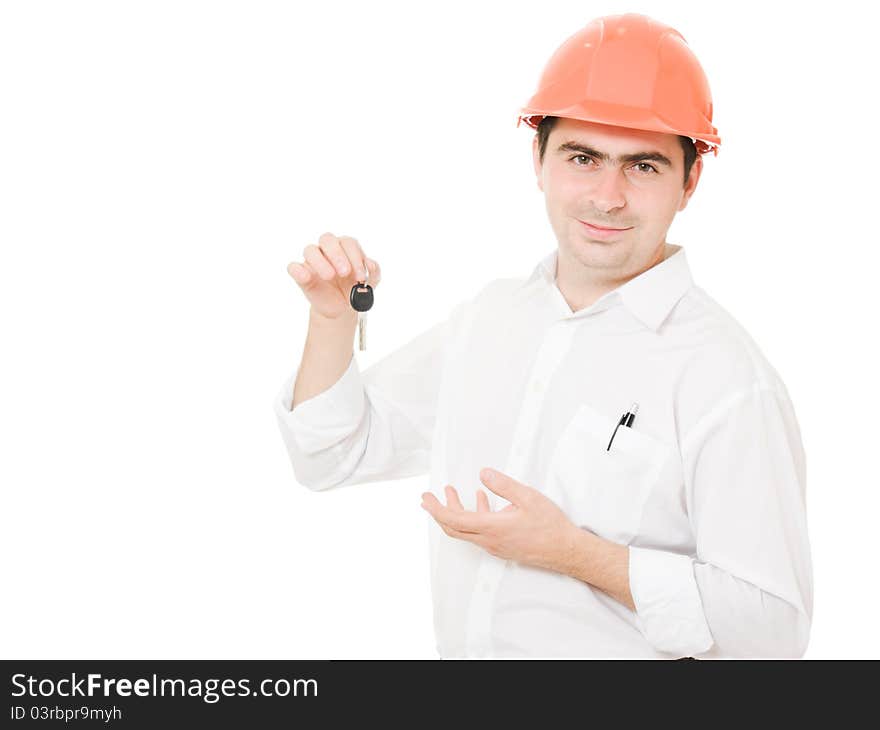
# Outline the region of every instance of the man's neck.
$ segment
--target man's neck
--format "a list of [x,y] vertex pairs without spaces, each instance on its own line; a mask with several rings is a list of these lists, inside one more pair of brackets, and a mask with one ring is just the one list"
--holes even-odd
[[616,278],[612,276],[602,276],[601,271],[597,271],[597,276],[586,280],[570,281],[564,269],[560,277],[561,250],[557,260],[556,285],[573,313],[590,306],[602,296],[663,261],[673,252],[674,246],[665,242],[650,263],[634,274]]

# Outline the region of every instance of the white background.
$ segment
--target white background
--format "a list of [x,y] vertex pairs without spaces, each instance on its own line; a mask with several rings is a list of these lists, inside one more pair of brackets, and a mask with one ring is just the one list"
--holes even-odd
[[815,579],[815,614],[807,658],[880,657],[880,637],[875,630],[878,491],[877,464],[877,203],[875,28],[859,4],[758,3],[718,8],[699,2],[369,2],[4,2],[0,7],[0,294],[2,306],[2,462],[0,654],[3,658],[436,658],[428,575],[427,514],[419,507],[427,477],[313,493],[296,483],[271,407],[276,391],[300,361],[308,306],[285,268],[325,231],[354,236],[383,267],[362,370],[444,317],[453,305],[494,277],[523,276],[556,244],[531,167],[531,130],[514,122],[554,48],[596,16],[631,11],[650,15],[682,31],[709,77],[722,147],[706,164],[697,192],[669,230],[668,241],[685,245],[695,280],[743,323],[784,379],[796,408],[807,454],[807,500]]

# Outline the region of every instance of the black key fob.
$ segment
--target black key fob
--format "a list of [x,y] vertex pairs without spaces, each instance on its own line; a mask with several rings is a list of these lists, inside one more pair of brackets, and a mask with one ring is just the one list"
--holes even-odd
[[369,310],[373,305],[374,300],[373,289],[369,284],[357,284],[352,287],[350,295],[350,302],[353,309],[359,312],[364,312]]

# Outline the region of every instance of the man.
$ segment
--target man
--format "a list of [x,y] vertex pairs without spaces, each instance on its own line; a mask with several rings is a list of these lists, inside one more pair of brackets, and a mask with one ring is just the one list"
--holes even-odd
[[[738,322],[693,282],[682,246],[666,242],[667,229],[695,192],[703,167],[701,154],[717,148],[708,83],[679,33],[642,15],[628,14],[595,20],[553,54],[537,92],[519,117],[537,129],[532,148],[536,175],[557,243],[527,278],[498,279],[455,307],[448,318],[361,373],[350,349],[356,319],[344,298],[366,263],[378,278],[378,265],[365,257],[355,239],[325,234],[290,271],[312,304],[304,360],[275,400],[275,410],[298,482],[315,491],[431,473],[422,506],[428,512],[435,631],[439,656],[701,658],[803,656],[812,621],[812,570],[806,521],[804,452],[793,408],[782,380]],[[621,69],[620,58],[640,59],[641,70]],[[590,69],[587,85],[571,68]]]

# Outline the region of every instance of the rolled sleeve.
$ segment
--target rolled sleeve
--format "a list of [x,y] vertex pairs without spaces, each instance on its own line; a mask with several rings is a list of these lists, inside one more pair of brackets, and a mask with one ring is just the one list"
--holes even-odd
[[688,556],[665,551],[629,546],[629,567],[630,589],[636,609],[636,620],[640,630],[649,642],[658,650],[683,655],[690,655],[704,652],[712,646],[713,638],[706,620],[694,573],[693,560]]
[[356,472],[356,468],[365,450],[369,427],[369,411],[358,363],[353,353],[347,369],[339,379],[326,390],[300,403],[291,410],[294,386],[299,370],[287,379],[274,399],[273,406],[280,432],[298,483],[314,491],[319,491],[348,484]]
[[365,400],[363,382],[357,360],[353,354],[348,366],[340,378],[326,390],[300,403],[291,410],[293,390],[299,370],[287,379],[276,397],[275,410],[284,430],[296,441],[296,445],[302,453],[310,455],[339,444],[352,433],[363,417],[365,408]]
[[682,460],[688,511],[696,546],[695,556],[630,546],[630,588],[637,611],[637,623],[647,640],[659,650],[684,655],[704,654],[708,657],[760,657],[793,658],[803,656],[809,639],[813,598],[812,567],[806,517],[805,458],[795,414],[783,384],[759,382],[727,397],[702,418],[682,441]]

